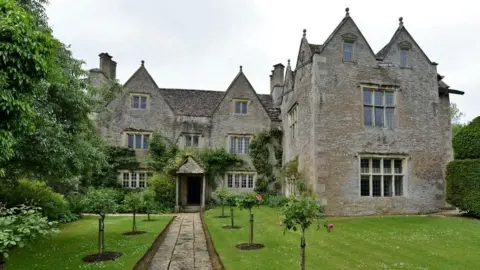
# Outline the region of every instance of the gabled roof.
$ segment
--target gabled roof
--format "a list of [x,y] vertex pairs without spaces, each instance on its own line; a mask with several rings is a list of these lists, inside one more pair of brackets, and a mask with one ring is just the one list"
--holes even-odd
[[200,163],[196,161],[193,157],[189,155],[189,156],[186,157],[182,165],[177,171],[177,174],[202,174],[206,171],[204,169],[200,164]]
[[186,89],[177,89],[159,88],[162,95],[166,101],[172,108],[175,114],[179,115],[198,116],[211,116],[214,110],[223,97],[225,92],[223,91],[202,90]]
[[128,85],[133,79],[134,78],[142,73],[145,73],[147,77],[153,84],[157,89],[158,87],[155,81],[151,75],[150,74],[145,67],[144,62],[143,60],[141,66],[137,69],[129,79],[125,82],[124,87]]
[[321,44],[313,44],[309,43],[310,48],[313,54],[319,52],[320,52],[323,47],[323,45]]
[[398,37],[402,31],[406,33],[413,42],[419,49],[422,54],[426,57],[430,64],[437,64],[434,62],[432,62],[425,52],[424,52],[415,40],[410,34],[404,26],[403,24],[403,20],[404,19],[400,18],[400,24],[399,26],[390,40],[379,52],[375,55],[378,60],[383,60],[388,52],[394,44]]
[[357,30],[360,35],[365,41],[365,42],[373,57],[375,57],[375,54],[372,49],[367,40],[362,33],[354,21],[350,16],[347,9],[347,11],[346,15],[335,29],[322,45],[320,46],[319,51],[314,53],[321,53],[328,44],[333,38],[348,21],[351,21]]

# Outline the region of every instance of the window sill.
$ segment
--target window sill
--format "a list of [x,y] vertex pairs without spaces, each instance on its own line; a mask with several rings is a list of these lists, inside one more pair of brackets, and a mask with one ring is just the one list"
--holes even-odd
[[342,60],[343,63],[348,64],[357,64],[357,61],[353,60],[352,61]]
[[399,68],[401,69],[405,69],[412,70],[413,68],[409,66],[404,67],[400,66]]
[[248,116],[248,114],[234,113],[234,115],[239,116]]
[[372,130],[386,130],[395,131],[396,129],[395,127],[391,128],[392,127],[388,127],[372,126],[364,126],[365,129]]

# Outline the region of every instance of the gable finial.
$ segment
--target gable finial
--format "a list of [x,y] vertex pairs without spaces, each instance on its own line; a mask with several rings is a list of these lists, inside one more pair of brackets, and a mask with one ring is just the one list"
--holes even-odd
[[402,26],[403,26],[403,17],[399,17],[399,25]]
[[308,30],[304,29],[303,30],[303,37],[306,37],[306,31]]
[[143,60],[141,60],[141,65],[144,66],[145,61]]
[[290,66],[290,59],[287,60],[287,65]]
[[238,66],[240,67],[240,72],[243,72],[243,66],[242,65]]
[[348,7],[345,9],[346,15],[347,18],[349,15],[349,9]]

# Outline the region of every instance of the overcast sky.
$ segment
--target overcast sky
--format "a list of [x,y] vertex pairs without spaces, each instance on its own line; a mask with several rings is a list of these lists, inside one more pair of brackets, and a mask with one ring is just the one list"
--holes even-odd
[[405,0],[388,3],[383,0],[342,1],[293,0],[187,0],[51,0],[47,10],[55,36],[63,42],[72,46],[75,57],[86,61],[86,68],[97,68],[99,63],[98,56],[99,52],[108,52],[117,63],[117,77],[123,83],[128,79],[144,59],[147,68],[160,87],[225,90],[238,72],[239,65],[243,65],[244,72],[258,93],[269,93],[269,75],[273,65],[280,62],[286,65],[287,59],[295,63],[303,28],[307,28],[307,38],[310,43],[322,44],[343,18],[345,6],[350,8],[350,14],[376,53],[388,42],[398,26],[398,17],[403,16],[405,26],[432,61],[438,62],[438,72],[445,76],[445,81],[453,88],[467,92],[464,96],[452,95],[452,99],[466,115],[464,122],[480,115],[480,70],[479,66],[480,54],[480,24],[479,5],[466,0],[446,1]]

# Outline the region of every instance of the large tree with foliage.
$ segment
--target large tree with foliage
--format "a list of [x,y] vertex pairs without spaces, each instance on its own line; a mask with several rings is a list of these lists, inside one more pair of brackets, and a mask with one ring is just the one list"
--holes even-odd
[[2,41],[0,45],[0,118],[7,120],[0,123],[0,168],[8,172],[3,174],[3,178],[10,179],[24,177],[44,179],[57,191],[65,192],[78,182],[79,177],[92,175],[106,165],[103,142],[96,132],[95,127],[89,116],[98,103],[103,101],[94,99],[87,91],[86,71],[81,68],[83,62],[73,58],[70,48],[53,37],[52,32],[47,23],[47,17],[43,8],[44,0],[30,0],[12,1],[0,0],[0,34]]

